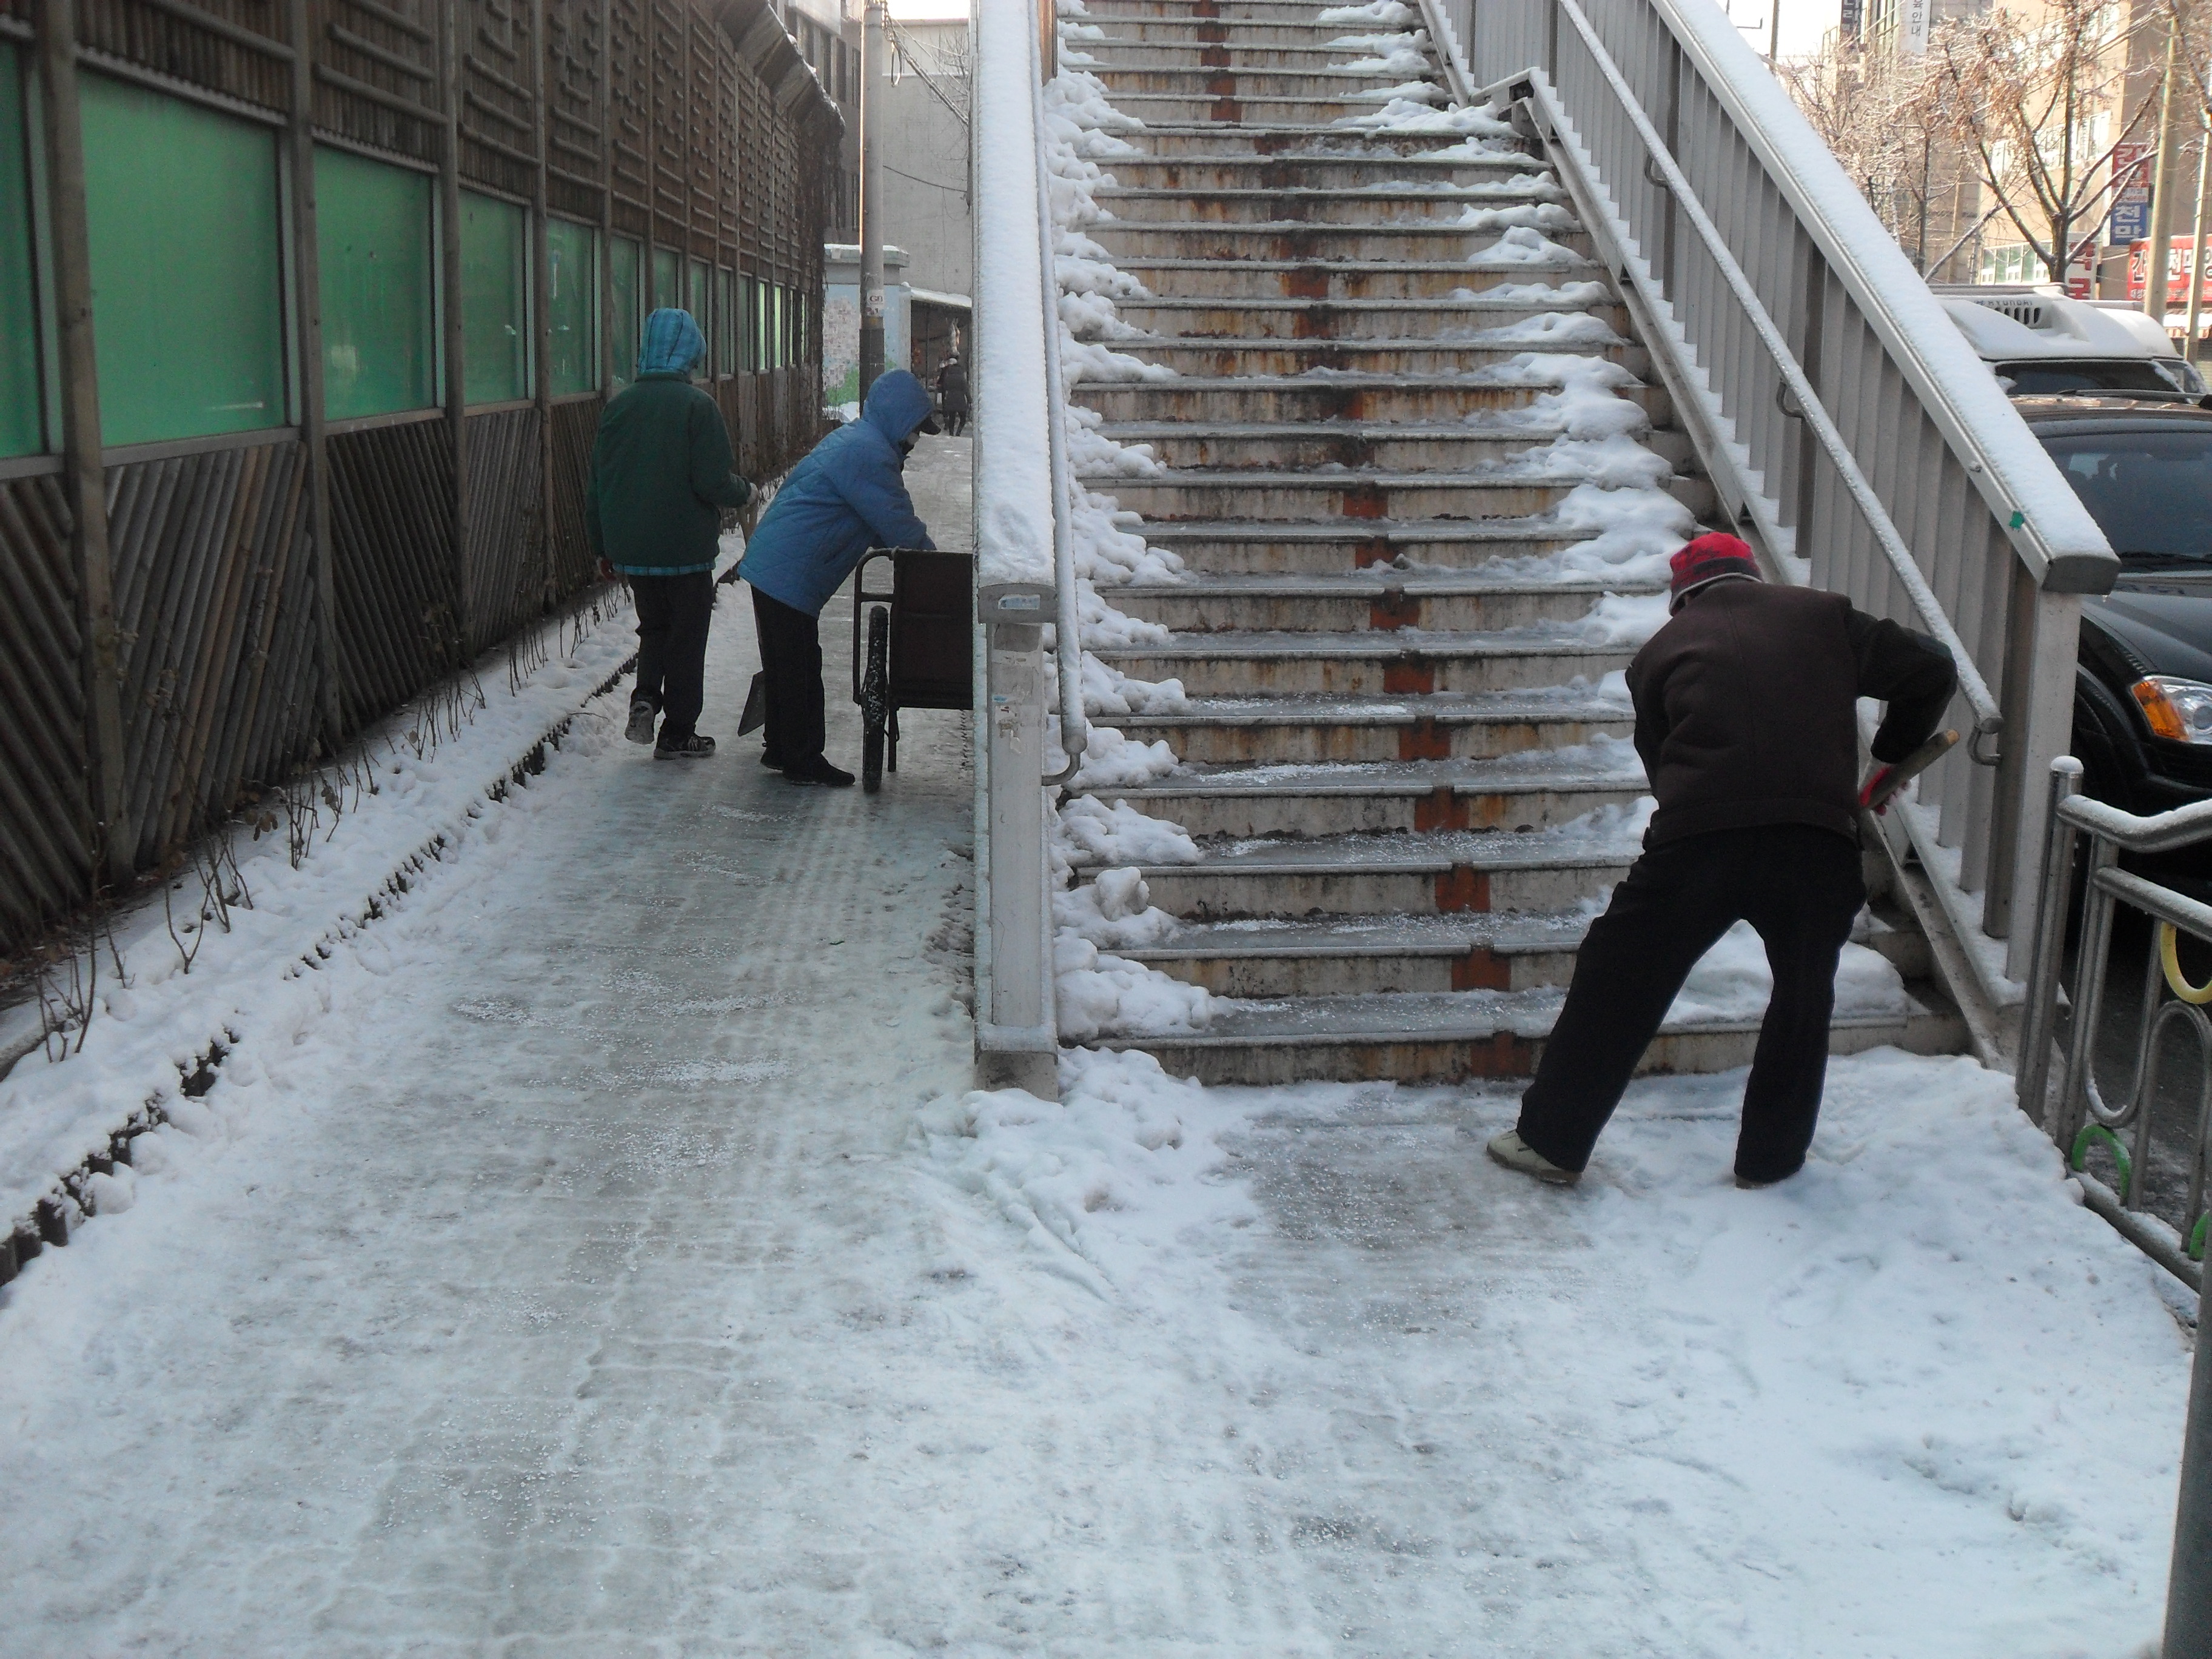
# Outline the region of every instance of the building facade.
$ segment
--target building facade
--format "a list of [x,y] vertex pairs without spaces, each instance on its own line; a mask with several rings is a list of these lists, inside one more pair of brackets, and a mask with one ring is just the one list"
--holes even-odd
[[693,309],[711,342],[703,374],[754,477],[788,466],[818,435],[822,233],[842,120],[766,0],[0,0],[0,949],[16,947],[98,890],[158,864],[216,818],[591,583],[582,490],[600,406],[629,380],[644,313],[656,304]]

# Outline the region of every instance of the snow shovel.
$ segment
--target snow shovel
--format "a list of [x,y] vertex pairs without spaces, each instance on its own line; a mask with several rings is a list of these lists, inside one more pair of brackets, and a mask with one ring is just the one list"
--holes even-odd
[[1908,782],[1943,757],[1960,739],[1957,730],[1947,730],[1936,734],[1899,762],[1887,765],[1877,764],[1864,781],[1860,790],[1860,805],[1879,816],[1884,814],[1887,805]]
[[765,671],[756,673],[752,678],[738,730],[740,738],[763,726],[766,716]]

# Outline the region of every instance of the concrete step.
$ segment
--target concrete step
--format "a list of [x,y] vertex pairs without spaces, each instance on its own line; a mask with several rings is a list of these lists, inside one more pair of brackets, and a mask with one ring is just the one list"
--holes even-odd
[[1153,905],[1184,919],[1227,921],[1378,914],[1456,915],[1555,912],[1588,905],[1620,880],[1638,854],[1642,817],[1615,812],[1557,829],[1516,835],[1471,831],[1201,842],[1197,863],[1141,866]]
[[[1211,1084],[1274,1085],[1313,1080],[1450,1083],[1474,1078],[1516,1078],[1532,1075],[1564,994],[1547,989],[1522,992],[1471,992],[1286,1000],[1227,1005],[1206,1032],[1106,1039],[1100,1046],[1141,1049],[1154,1055],[1169,1073]],[[1954,1011],[1917,1001],[1911,1014],[1838,1012],[1831,1029],[1831,1053],[1849,1054],[1887,1045],[1921,1054],[1956,1053],[1966,1042],[1965,1024]],[[1709,1073],[1747,1066],[1757,1044],[1757,1020],[1670,1024],[1663,1027],[1638,1066],[1638,1074]]]
[[[1101,71],[1167,68],[1204,70],[1314,72],[1328,70],[1381,55],[1370,48],[1331,44],[1340,39],[1363,38],[1371,32],[1328,26],[1298,35],[1277,27],[1269,31],[1275,38],[1258,40],[1259,28],[1242,27],[1215,40],[1205,39],[1190,31],[1150,39],[1128,24],[1115,27],[1105,39],[1066,43],[1062,49],[1062,64]],[[1070,64],[1070,53],[1086,55],[1094,62],[1079,66]],[[1409,43],[1406,49],[1422,52],[1433,72],[1434,55]]]
[[1382,566],[1409,573],[1503,568],[1506,562],[1549,557],[1593,533],[1561,526],[1555,519],[1540,517],[1528,520],[1273,522],[1237,520],[1131,522],[1152,543],[1176,552],[1194,574],[1202,575],[1334,576]]
[[[1480,471],[1501,465],[1553,442],[1562,432],[1553,427],[1471,426],[1459,422],[1436,424],[1337,422],[1237,424],[1160,421],[1108,422],[1101,434],[1123,445],[1148,447],[1158,460],[1172,468],[1263,471],[1327,466],[1397,472]],[[1695,464],[1686,436],[1679,432],[1654,430],[1641,441],[1680,471]],[[1091,486],[1110,495],[1126,482],[1119,477],[1097,480]]]
[[1536,350],[1607,359],[1640,376],[1649,372],[1649,354],[1588,319],[1571,316],[1550,331],[1492,331],[1472,340],[1304,339],[1263,340],[1188,337],[1166,342],[1115,339],[1110,349],[1188,378],[1297,377],[1318,372],[1366,377],[1418,377],[1464,375],[1506,366],[1521,355]]
[[[1505,227],[1479,218],[1468,222],[1418,216],[1409,211],[1404,222],[1369,226],[1284,222],[1270,224],[1217,225],[1200,222],[1142,224],[1112,222],[1094,226],[1088,232],[1118,267],[1173,259],[1311,262],[1467,263],[1479,260],[1498,246]],[[1554,225],[1540,230],[1543,237],[1584,261],[1592,258],[1591,240],[1586,233]],[[1462,212],[1478,214],[1489,210],[1467,209]]]
[[1560,687],[1545,691],[1472,696],[1443,694],[1384,699],[1308,697],[1196,699],[1182,713],[1101,717],[1134,740],[1164,740],[1186,763],[1195,764],[1372,763],[1445,758],[1492,758],[1586,744],[1595,738],[1631,736],[1633,714],[1626,702]]
[[1491,634],[1415,635],[1401,630],[1324,635],[1310,633],[1218,633],[1182,635],[1156,643],[1097,647],[1090,653],[1139,679],[1180,679],[1189,695],[1206,697],[1311,695],[1388,697],[1434,692],[1478,693],[1522,690],[1566,684],[1579,676],[1591,682],[1628,665],[1633,646],[1592,639],[1571,626],[1556,624]]
[[1155,58],[1104,56],[1089,70],[1103,82],[1118,107],[1125,100],[1152,94],[1194,100],[1256,100],[1272,104],[1287,102],[1347,105],[1371,92],[1435,76],[1437,73],[1432,59],[1419,75],[1349,68],[1363,53],[1345,48],[1329,58],[1294,64],[1253,65],[1178,64]]
[[[1143,155],[1127,158],[1133,165],[1148,160],[1219,160],[1248,157],[1293,159],[1373,158],[1419,155],[1462,143],[1462,134],[1450,131],[1377,132],[1352,126],[1269,126],[1249,120],[1235,125],[1207,121],[1184,123],[1155,120],[1141,134]],[[1503,140],[1484,139],[1483,147]]]
[[1387,568],[1320,577],[1210,575],[1174,585],[1131,586],[1113,589],[1112,602],[1122,613],[1188,634],[1272,632],[1334,635],[1413,630],[1426,632],[1501,632],[1543,624],[1578,623],[1607,592],[1663,592],[1663,584],[1634,584],[1593,579],[1549,581],[1521,576],[1405,574]]
[[[1133,190],[1246,191],[1362,188],[1418,181],[1423,185],[1465,186],[1509,177],[1549,176],[1548,163],[1523,151],[1502,146],[1496,152],[1471,154],[1373,154],[1310,149],[1272,155],[1115,156],[1103,164],[1119,187]],[[1440,137],[1431,144],[1433,150],[1444,151],[1446,143]]]
[[1510,173],[1463,185],[1421,181],[1396,188],[1370,186],[1306,186],[1273,188],[1126,187],[1096,190],[1093,198],[1114,216],[1113,222],[1119,227],[1194,224],[1237,225],[1329,224],[1361,228],[1398,224],[1413,218],[1456,222],[1469,207],[1480,210],[1565,201],[1565,193],[1545,174]]
[[1414,916],[1381,915],[1262,922],[1211,922],[1189,925],[1158,945],[1115,948],[1112,952],[1220,995],[1239,999],[1336,997],[1476,990],[1522,991],[1566,984],[1588,921],[1578,912],[1540,915]]
[[1104,40],[1067,42],[1071,50],[1097,55],[1102,48],[1126,52],[1226,49],[1233,52],[1276,49],[1343,57],[1347,50],[1328,44],[1348,34],[1402,33],[1406,30],[1373,30],[1364,25],[1320,24],[1310,20],[1267,20],[1234,16],[1169,18],[1098,15],[1085,20],[1104,31]]
[[[1347,373],[1304,377],[1189,375],[1162,380],[1082,382],[1070,389],[1070,398],[1112,422],[1190,420],[1207,423],[1402,422],[1427,424],[1526,408],[1542,392],[1559,387],[1532,377],[1528,384],[1507,384],[1462,376],[1366,375]],[[1668,424],[1672,407],[1660,390],[1644,384],[1622,388],[1618,394],[1639,404],[1654,424]]]
[[1549,286],[1540,295],[1521,289],[1504,290],[1513,297],[1495,300],[1469,292],[1462,297],[1353,301],[1261,298],[1231,302],[1207,296],[1181,296],[1116,302],[1121,322],[1160,338],[1324,339],[1439,339],[1534,325],[1540,319],[1559,314],[1590,317],[1623,337],[1631,326],[1626,309],[1598,283]]
[[[1533,830],[1564,825],[1602,807],[1631,805],[1647,788],[1643,770],[1626,745],[1602,740],[1589,748],[1493,760],[1184,769],[1156,783],[1096,792],[1152,817],[1176,823],[1193,836],[1322,836],[1440,830]],[[1626,766],[1612,757],[1626,753]]]
[[1164,19],[1198,27],[1213,21],[1295,25],[1329,28],[1338,32],[1368,32],[1364,24],[1348,31],[1345,26],[1321,23],[1317,14],[1324,8],[1297,0],[1098,0],[1086,7],[1084,19],[1114,29],[1130,19]]
[[1583,480],[1579,475],[1530,474],[1510,477],[1475,473],[1175,471],[1135,479],[1113,477],[1085,479],[1086,486],[1115,497],[1121,508],[1155,524],[1238,519],[1259,523],[1385,519],[1398,522],[1432,519],[1528,518],[1549,513]]
[[1474,265],[1462,260],[1371,261],[1322,258],[1231,261],[1164,257],[1121,258],[1116,264],[1159,298],[1304,299],[1339,301],[1453,298],[1463,291],[1480,295],[1498,288],[1604,279],[1603,268],[1580,257],[1553,264],[1502,262]]
[[[1339,124],[1379,112],[1388,100],[1385,89],[1419,79],[1407,76],[1403,82],[1387,77],[1371,83],[1377,90],[1364,98],[1355,94],[1273,96],[1255,93],[1216,98],[1201,93],[1139,91],[1116,88],[1110,70],[1102,74],[1115,108],[1148,125],[1248,124],[1262,128],[1303,128],[1313,133],[1346,130]],[[1431,101],[1439,106],[1446,101],[1440,89]]]

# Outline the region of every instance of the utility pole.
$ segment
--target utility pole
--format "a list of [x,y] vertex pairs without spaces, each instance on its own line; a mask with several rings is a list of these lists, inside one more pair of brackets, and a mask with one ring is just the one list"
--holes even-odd
[[1770,14],[1770,40],[1769,59],[1771,70],[1778,64],[1778,31],[1780,0],[1769,0]]
[[2143,310],[2164,325],[2169,302],[2168,272],[2172,241],[2172,209],[2171,183],[2173,143],[2172,115],[2179,32],[2178,15],[2170,23],[2161,86],[2158,142],[2153,185],[2152,220],[2146,264]]
[[885,0],[867,0],[861,66],[861,267],[862,312],[860,337],[859,384],[861,400],[885,368],[885,284],[882,229],[881,88],[887,66],[884,21]]
[[2212,128],[2206,127],[2200,107],[2198,143],[2199,153],[2192,243],[2188,265],[2190,285],[2184,357],[2192,364],[2197,361],[2203,289],[2208,185],[2212,183]]

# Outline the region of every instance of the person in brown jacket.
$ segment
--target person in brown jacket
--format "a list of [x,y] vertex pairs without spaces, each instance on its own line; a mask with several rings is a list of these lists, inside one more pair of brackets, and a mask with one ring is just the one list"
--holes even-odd
[[1635,741],[1657,800],[1640,855],[1583,943],[1564,1007],[1522,1103],[1517,1126],[1488,1143],[1491,1157],[1510,1168],[1561,1185],[1578,1179],[1633,1070],[1694,965],[1737,920],[1749,920],[1765,944],[1774,984],[1746,1087],[1735,1168],[1739,1186],[1766,1186],[1800,1170],[1813,1137],[1824,1084],[1837,963],[1866,896],[1860,867],[1857,698],[1888,703],[1871,749],[1876,763],[1893,767],[1930,739],[1955,688],[1955,665],[1937,641],[1856,611],[1839,594],[1765,584],[1749,546],[1732,535],[1708,534],[1674,556],[1669,620],[1640,650],[1626,675],[1636,711]]

